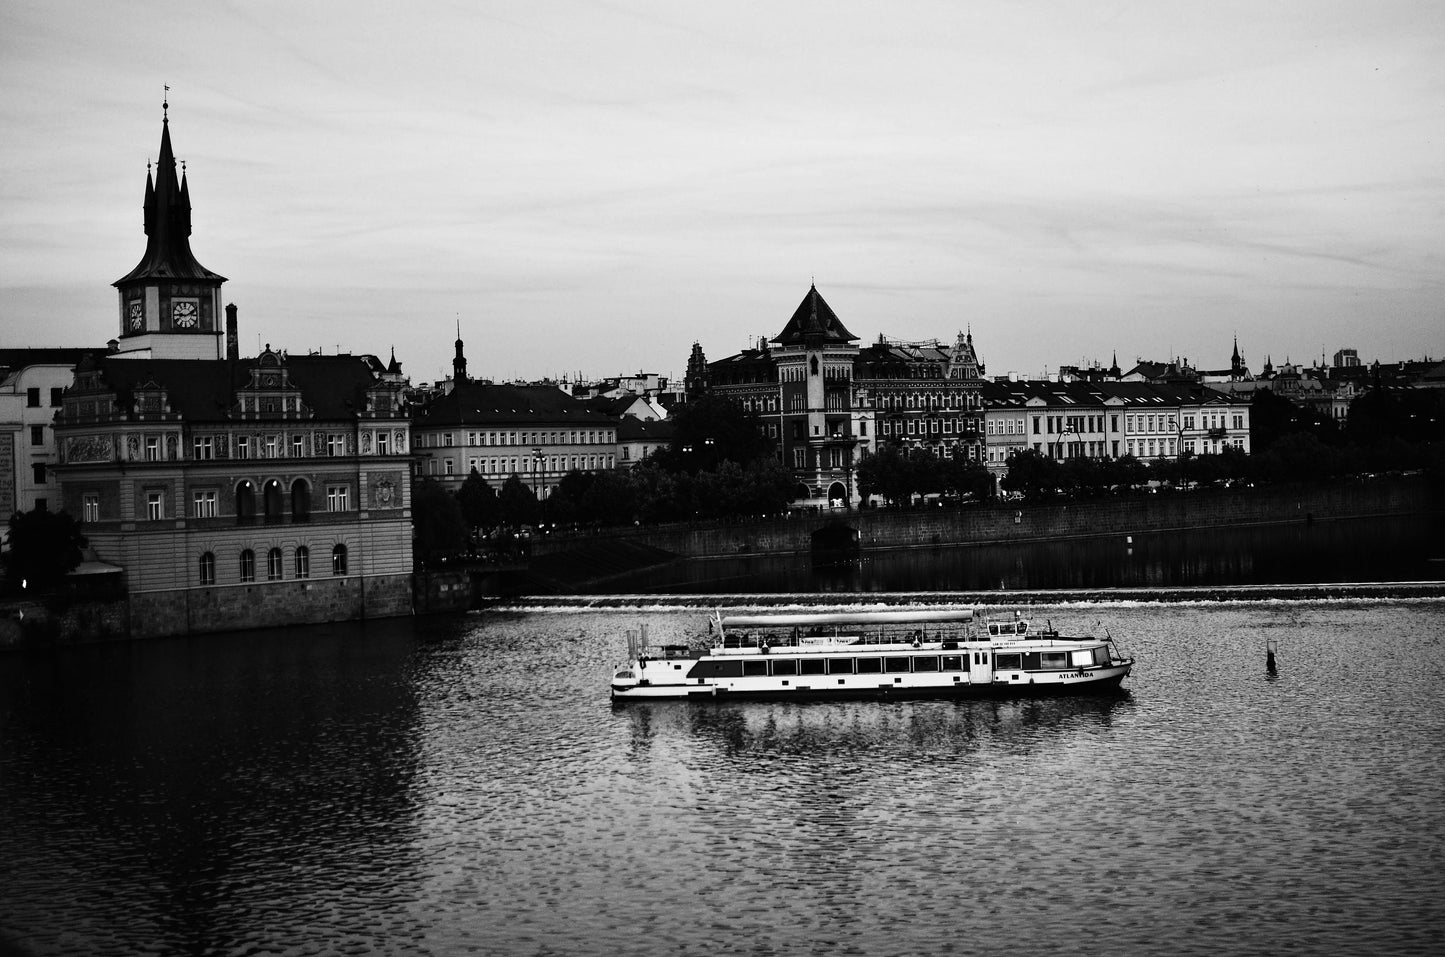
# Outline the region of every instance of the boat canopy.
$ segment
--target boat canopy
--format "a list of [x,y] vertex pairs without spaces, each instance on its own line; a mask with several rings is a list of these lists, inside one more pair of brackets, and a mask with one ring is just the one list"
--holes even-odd
[[801,627],[832,625],[853,625],[916,624],[969,621],[973,619],[973,609],[912,610],[866,611],[748,615],[733,615],[719,618],[723,630],[734,629]]

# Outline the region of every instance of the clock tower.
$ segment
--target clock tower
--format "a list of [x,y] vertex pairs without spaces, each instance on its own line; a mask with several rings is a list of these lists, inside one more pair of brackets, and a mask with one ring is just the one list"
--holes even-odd
[[190,250],[191,208],[184,166],[178,179],[168,126],[168,103],[164,104],[159,160],[147,176],[144,209],[145,253],[134,269],[113,284],[118,291],[120,318],[119,350],[123,353],[135,353],[161,359],[217,359],[225,357],[221,286],[226,279],[201,265]]

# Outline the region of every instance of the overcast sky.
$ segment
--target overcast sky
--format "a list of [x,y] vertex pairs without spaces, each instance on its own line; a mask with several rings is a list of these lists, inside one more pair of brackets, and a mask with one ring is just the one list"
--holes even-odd
[[242,348],[396,353],[415,382],[446,374],[459,320],[473,376],[494,378],[682,372],[694,339],[716,360],[780,331],[812,282],[859,338],[948,339],[969,326],[990,374],[1039,374],[1065,364],[1184,356],[1200,367],[1227,367],[1233,334],[1252,367],[1356,346],[1366,358],[1442,357],[1445,341],[1445,2],[1083,2],[1079,0],[850,3],[538,2],[224,3],[6,0],[0,11],[0,345],[100,345],[120,329],[113,283],[141,258],[145,164],[158,153],[163,85],[169,83],[172,144],[189,169],[196,258],[228,279],[223,296],[240,307]]

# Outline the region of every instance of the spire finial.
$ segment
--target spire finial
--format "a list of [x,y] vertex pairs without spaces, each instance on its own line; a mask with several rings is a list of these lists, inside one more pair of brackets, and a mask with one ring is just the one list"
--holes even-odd
[[164,84],[163,107],[163,123],[168,123],[168,98],[169,86]]

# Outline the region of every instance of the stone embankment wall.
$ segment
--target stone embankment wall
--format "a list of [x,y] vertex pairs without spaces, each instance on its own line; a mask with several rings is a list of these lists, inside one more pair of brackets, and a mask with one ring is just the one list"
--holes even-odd
[[[1299,522],[1379,515],[1423,513],[1442,509],[1442,501],[1423,478],[1359,482],[1324,487],[1216,489],[1036,506],[972,506],[904,511],[873,509],[850,512],[828,512],[782,520],[742,524],[677,525],[658,528],[636,528],[604,533],[606,537],[659,549],[685,557],[758,555],[809,552],[812,532],[840,521],[859,530],[863,549],[1054,540],[1175,529]],[[599,536],[551,536],[533,544],[533,556],[562,553],[597,541]]]
[[124,599],[51,600],[6,602],[0,605],[0,651],[92,640],[102,641],[128,638],[130,634],[129,605]]

